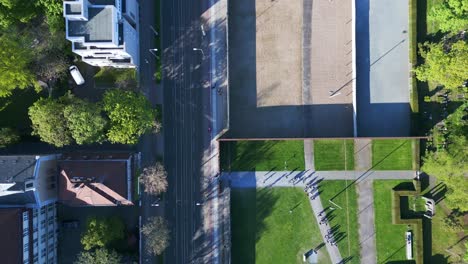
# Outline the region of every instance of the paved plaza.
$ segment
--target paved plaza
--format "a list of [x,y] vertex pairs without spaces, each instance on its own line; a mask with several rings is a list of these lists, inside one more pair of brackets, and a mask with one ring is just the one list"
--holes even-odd
[[303,1],[239,0],[230,2],[229,33],[230,129],[227,136],[231,138],[290,138],[313,137],[338,137],[353,136],[352,77],[352,35],[351,2],[342,3],[337,1],[319,0],[313,1],[307,0]]
[[410,119],[411,111],[409,103],[409,80],[410,76],[409,51],[409,37],[408,28],[409,24],[408,1],[376,0],[361,0],[356,2],[356,44],[358,48],[356,53],[357,79],[357,128],[358,136],[368,137],[389,136],[410,136]]

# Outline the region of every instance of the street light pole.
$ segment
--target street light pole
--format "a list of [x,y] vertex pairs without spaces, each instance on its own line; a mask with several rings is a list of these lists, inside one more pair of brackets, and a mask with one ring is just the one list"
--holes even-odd
[[199,48],[193,48],[193,51],[200,51],[202,54],[202,58],[205,59],[205,55],[203,49]]
[[155,48],[153,49],[149,49],[149,52],[158,59],[159,59],[158,55],[154,52],[157,52],[159,50]]

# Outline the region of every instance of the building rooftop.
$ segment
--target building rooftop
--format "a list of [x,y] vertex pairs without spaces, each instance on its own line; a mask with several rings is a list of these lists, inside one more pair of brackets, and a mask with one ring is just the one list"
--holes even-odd
[[93,7],[89,7],[88,16],[88,21],[78,21],[68,20],[68,32],[69,36],[76,37],[80,36],[84,37],[86,42],[111,42],[113,33],[113,8]]
[[64,160],[59,161],[59,201],[65,204],[73,206],[100,205],[109,205],[132,204],[128,197],[130,171],[127,160],[131,158],[131,155],[114,155],[111,157],[107,156],[74,156],[64,155]]
[[35,156],[0,156],[0,205],[23,205],[33,203],[37,202],[36,201],[33,189],[26,191],[29,180],[34,180],[34,175],[37,161]]
[[2,263],[23,263],[22,254],[23,247],[22,246],[22,209],[18,208],[10,208],[6,209],[0,209],[0,250],[0,254],[2,257]]

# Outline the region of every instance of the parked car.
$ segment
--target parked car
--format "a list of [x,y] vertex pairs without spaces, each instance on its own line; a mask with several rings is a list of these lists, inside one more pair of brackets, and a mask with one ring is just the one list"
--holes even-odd
[[75,229],[79,228],[79,221],[77,220],[69,220],[65,221],[62,221],[62,228],[67,229]]
[[76,65],[71,65],[69,69],[72,76],[77,85],[81,85],[85,83],[84,79]]

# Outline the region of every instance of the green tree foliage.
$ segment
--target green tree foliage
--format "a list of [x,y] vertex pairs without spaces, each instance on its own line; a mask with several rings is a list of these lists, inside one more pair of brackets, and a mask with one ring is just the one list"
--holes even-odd
[[25,23],[29,21],[37,15],[35,8],[35,1],[21,0],[0,0],[0,27],[7,28],[14,24],[19,23]]
[[10,128],[6,127],[2,128],[0,128],[0,148],[2,148],[15,143],[19,142],[20,138],[20,137],[16,131]]
[[0,97],[6,97],[11,95],[12,91],[17,88],[22,89],[36,85],[35,77],[28,68],[31,61],[31,56],[30,49],[19,44],[21,40],[15,39],[7,34],[5,34],[0,37]]
[[155,126],[155,122],[156,111],[152,109],[149,101],[140,93],[129,91],[125,91],[116,89],[105,92],[103,102],[104,106],[104,110],[107,114],[110,120],[110,128],[107,134],[109,141],[115,143],[132,144],[136,144],[140,136]]
[[437,23],[441,31],[446,32],[450,31],[455,32],[468,29],[468,1],[464,0],[445,0],[432,8],[428,15],[428,19],[433,22]]
[[468,180],[468,143],[467,139],[468,135],[468,127],[467,114],[465,110],[468,106],[467,102],[447,118],[446,122],[448,131],[447,140],[448,144],[446,148],[437,150],[437,151],[428,153],[424,159],[424,163],[422,170],[435,177],[446,184],[448,190],[446,194],[445,204],[452,209],[457,209],[463,212],[468,211]]
[[29,109],[29,115],[32,125],[33,130],[32,134],[39,136],[42,141],[58,147],[62,147],[72,143],[72,139],[71,134],[67,126],[66,120],[64,116],[63,111],[65,104],[62,100],[55,100],[51,98],[41,98],[32,105]]
[[74,262],[74,264],[117,264],[122,263],[122,256],[113,250],[108,250],[104,248],[98,248],[98,249],[88,252],[90,251],[85,251],[78,254],[77,261]]
[[37,4],[38,6],[43,8],[45,12],[47,23],[49,26],[50,30],[52,33],[56,33],[64,30],[63,8],[63,0],[37,0]]
[[417,78],[421,81],[431,81],[439,83],[449,89],[454,89],[461,86],[468,78],[468,45],[464,40],[460,40],[450,45],[447,45],[443,43],[425,43],[419,46],[420,54],[424,58],[425,63],[417,67],[415,71]]
[[113,217],[111,218],[102,219],[96,218],[92,218],[88,219],[87,224],[87,228],[86,232],[82,235],[81,239],[81,243],[86,251],[98,247],[98,248],[107,246],[110,243],[124,238],[124,224],[119,218]]
[[86,144],[90,144],[98,142],[102,142],[105,138],[105,130],[107,121],[101,114],[102,109],[99,105],[75,98],[73,102],[64,108],[63,113],[67,123],[67,126],[70,131],[73,138],[78,145]]
[[166,221],[161,217],[153,217],[148,220],[150,221],[142,227],[142,232],[146,237],[146,242],[145,249],[148,254],[154,255],[158,255],[162,254],[169,244],[169,236],[170,232]]

